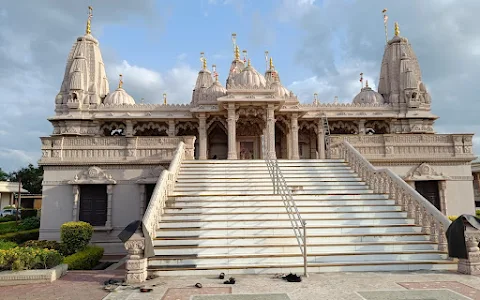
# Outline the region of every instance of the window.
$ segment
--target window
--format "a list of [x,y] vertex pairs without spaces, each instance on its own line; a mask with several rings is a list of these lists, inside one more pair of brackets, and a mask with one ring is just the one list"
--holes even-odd
[[107,216],[108,199],[107,190],[107,185],[97,184],[99,185],[80,185],[80,201],[79,220],[89,223],[93,226],[106,226]]

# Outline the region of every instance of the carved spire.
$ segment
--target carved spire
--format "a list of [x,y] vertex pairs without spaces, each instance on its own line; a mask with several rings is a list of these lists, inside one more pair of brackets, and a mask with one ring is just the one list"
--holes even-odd
[[123,86],[123,81],[122,78],[123,80],[123,75],[121,74],[119,74],[119,81],[118,88],[122,88]]
[[86,29],[86,34],[91,34],[91,20],[93,16],[92,14],[93,8],[94,7],[90,6],[88,7],[89,11],[87,22]]
[[395,36],[399,36],[400,34],[400,30],[398,22],[395,22],[395,30],[394,28],[395,32]]

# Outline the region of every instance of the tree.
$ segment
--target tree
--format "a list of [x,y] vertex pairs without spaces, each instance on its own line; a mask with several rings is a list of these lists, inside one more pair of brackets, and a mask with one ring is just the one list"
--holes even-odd
[[41,194],[42,192],[43,171],[43,167],[35,167],[31,164],[29,164],[28,167],[20,169],[19,171],[13,172],[9,175],[11,181],[18,182],[19,176],[21,179],[23,188],[27,190],[30,194]]
[[8,174],[5,172],[0,168],[0,181],[8,181],[10,179],[9,174]]

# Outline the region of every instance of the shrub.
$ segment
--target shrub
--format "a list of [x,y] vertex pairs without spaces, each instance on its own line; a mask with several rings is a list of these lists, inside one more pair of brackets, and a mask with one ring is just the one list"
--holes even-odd
[[16,219],[16,217],[11,215],[6,215],[8,216],[0,217],[0,223],[8,222],[13,221],[17,220]]
[[32,240],[25,242],[23,245],[23,247],[30,247],[35,248],[48,249],[60,251],[62,247],[61,248],[61,244],[56,241],[40,240]]
[[0,223],[0,235],[2,235],[4,234],[18,231],[18,227],[15,221],[12,221],[8,222]]
[[21,218],[24,219],[25,219],[33,217],[37,217],[37,215],[38,211],[35,209],[22,209],[20,212]]
[[87,246],[85,249],[69,256],[65,257],[63,263],[68,264],[68,270],[90,270],[99,264],[100,259],[103,257],[104,249],[100,247],[96,246]]
[[33,248],[25,247],[16,247],[10,249],[4,250],[0,250],[0,270],[13,270],[15,271],[29,269],[46,269],[51,268],[61,263],[63,258],[58,252],[54,250]]
[[448,216],[449,220],[453,222],[454,221],[459,217],[457,216]]
[[18,244],[21,244],[27,241],[32,240],[38,240],[39,234],[39,229],[33,229],[31,230],[14,232],[8,233],[1,235],[0,236],[0,240],[10,241],[14,242]]
[[78,222],[70,222],[64,223],[61,227],[61,241],[65,248],[65,255],[69,255],[75,253],[84,249],[88,244],[93,234],[93,226],[85,222],[80,221]]
[[5,250],[17,247],[18,245],[16,243],[9,241],[0,240],[0,250]]
[[30,218],[23,219],[19,227],[20,227],[21,230],[28,230],[35,229],[40,227],[40,218],[36,217],[28,217]]

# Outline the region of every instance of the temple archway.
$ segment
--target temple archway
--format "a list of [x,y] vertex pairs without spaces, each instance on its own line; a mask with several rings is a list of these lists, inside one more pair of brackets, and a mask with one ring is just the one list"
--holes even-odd
[[208,130],[208,151],[207,155],[208,159],[227,159],[228,155],[228,137],[226,127],[218,121],[214,121],[210,126]]
[[260,159],[262,156],[261,136],[265,127],[265,122],[263,119],[256,117],[249,117],[245,118],[241,118],[237,121],[236,128],[237,138],[236,136],[237,144],[237,155],[238,159]]
[[275,124],[275,147],[276,155],[277,159],[288,159],[288,152],[289,154],[288,147],[287,139],[288,131],[288,125],[285,119],[280,117],[276,119],[278,120]]

